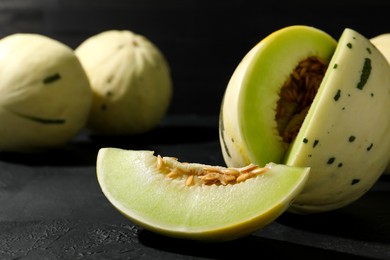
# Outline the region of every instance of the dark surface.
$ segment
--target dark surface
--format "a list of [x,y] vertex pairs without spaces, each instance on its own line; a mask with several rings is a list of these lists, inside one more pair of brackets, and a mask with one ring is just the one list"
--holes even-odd
[[337,39],[345,27],[353,28],[369,38],[390,31],[388,20],[389,4],[374,0],[361,3],[354,1],[315,1],[185,0],[0,0],[0,37],[19,32],[46,34],[74,48],[88,37],[105,30],[116,29],[127,29],[146,36],[162,50],[170,64],[174,85],[174,95],[168,115],[163,124],[153,132],[138,137],[106,138],[91,137],[83,132],[68,145],[57,150],[39,154],[22,154],[0,153],[0,259],[216,259],[244,257],[274,259],[309,257],[316,259],[355,259],[361,257],[390,259],[390,179],[382,178],[372,190],[354,204],[336,211],[317,215],[303,216],[285,214],[270,225],[248,237],[227,243],[205,244],[163,237],[141,229],[127,220],[112,207],[102,193],[96,179],[95,164],[98,148],[111,146],[129,149],[151,149],[162,155],[175,156],[184,161],[224,165],[218,139],[218,115],[222,97],[229,79],[240,60],[256,43],[273,31],[289,25],[302,24],[314,26],[327,32]]
[[0,153],[0,259],[210,259],[233,258],[241,256],[263,256],[268,255],[267,259],[278,259],[290,257],[315,257],[315,259],[329,259],[334,256],[338,259],[356,259],[360,257],[368,257],[380,259],[390,259],[390,181],[383,177],[372,190],[359,200],[351,205],[333,212],[304,216],[286,213],[268,226],[245,238],[229,242],[208,244],[164,237],[139,228],[125,218],[112,207],[101,191],[96,179],[95,164],[97,152],[100,147],[117,147],[127,149],[151,149],[162,155],[175,156],[184,161],[223,165],[218,138],[218,124],[217,117],[177,116],[166,118],[160,127],[150,133],[132,138],[106,138],[92,137],[84,132],[68,145],[60,149],[46,153],[34,154],[21,154]]

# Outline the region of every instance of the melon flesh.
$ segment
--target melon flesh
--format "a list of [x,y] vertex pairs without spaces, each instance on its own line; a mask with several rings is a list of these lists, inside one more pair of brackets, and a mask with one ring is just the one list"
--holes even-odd
[[[291,167],[275,164],[266,173],[234,185],[201,185],[185,186],[182,181],[168,178],[156,168],[156,158],[151,151],[136,151],[111,148],[103,148],[98,152],[97,167],[97,177],[103,192],[109,201],[122,213],[134,222],[152,231],[166,235],[175,237],[199,240],[230,240],[246,235],[270,223],[285,211],[302,189],[309,175],[309,168]],[[202,167],[202,164],[189,164],[189,167]]]

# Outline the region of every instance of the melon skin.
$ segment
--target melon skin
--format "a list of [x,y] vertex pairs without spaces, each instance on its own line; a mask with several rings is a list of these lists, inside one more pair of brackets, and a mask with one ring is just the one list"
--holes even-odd
[[90,37],[80,44],[74,51],[80,60],[90,80],[93,94],[93,101],[87,125],[88,129],[95,134],[104,135],[131,135],[143,133],[151,130],[157,126],[166,114],[172,98],[173,86],[169,65],[162,52],[150,40],[143,36],[127,30],[108,30]]
[[0,150],[26,152],[44,150],[63,145],[70,141],[86,124],[92,100],[92,94],[87,76],[73,50],[60,42],[43,35],[21,33],[8,36],[0,40],[0,136]]

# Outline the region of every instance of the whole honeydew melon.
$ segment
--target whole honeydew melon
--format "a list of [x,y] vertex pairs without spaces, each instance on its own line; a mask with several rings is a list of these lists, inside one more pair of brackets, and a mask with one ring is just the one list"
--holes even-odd
[[369,40],[354,30],[346,28],[337,43],[323,31],[307,26],[290,26],[277,31],[264,39],[249,52],[234,72],[226,90],[221,110],[220,121],[220,136],[221,146],[226,163],[230,167],[237,167],[249,163],[262,164],[269,161],[286,164],[291,166],[310,167],[311,173],[308,182],[289,210],[298,213],[313,213],[337,209],[354,202],[371,188],[383,172],[390,158],[390,67],[385,58]]
[[143,36],[126,30],[111,30],[94,35],[83,42],[75,51],[88,75],[94,95],[92,107],[87,126],[93,133],[107,135],[122,135],[143,133],[152,129],[158,125],[165,115],[170,104],[172,93],[172,83],[169,66],[162,53],[153,43]]
[[37,34],[21,34],[10,35],[0,40],[0,150],[11,151],[31,151],[45,149],[62,145],[74,137],[85,125],[92,100],[92,96],[88,79],[78,59],[71,48],[49,37]]

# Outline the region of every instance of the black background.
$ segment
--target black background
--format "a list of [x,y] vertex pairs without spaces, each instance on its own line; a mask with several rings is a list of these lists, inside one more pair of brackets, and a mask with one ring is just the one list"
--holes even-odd
[[221,100],[230,76],[244,55],[260,40],[274,31],[289,25],[301,24],[313,26],[325,31],[337,39],[346,27],[352,28],[369,38],[390,31],[389,14],[389,4],[379,4],[374,1],[362,3],[355,1],[327,1],[323,3],[310,1],[185,0],[0,0],[0,37],[19,32],[38,33],[52,37],[65,43],[74,48],[88,37],[106,30],[117,29],[127,29],[146,36],[158,46],[165,55],[170,65],[174,84],[174,95],[168,115],[154,131],[137,136],[119,138],[90,136],[84,130],[68,144],[52,151],[33,154],[17,154],[0,152],[0,259],[229,259],[255,258],[264,259],[356,259],[365,258],[390,259],[390,180],[389,176],[382,176],[379,181],[363,198],[341,209],[317,215],[300,216],[286,213],[265,228],[242,239],[225,243],[208,244],[169,238],[152,233],[133,224],[116,211],[104,196],[96,179],[96,154],[101,147],[116,147],[126,149],[144,149],[153,150],[158,154],[178,157],[182,161],[224,165],[218,137],[218,116]]
[[370,38],[382,33],[390,32],[389,14],[390,6],[382,1],[301,1],[263,0],[259,1],[239,0],[101,0],[0,0],[0,36],[21,32],[31,32],[44,34],[59,40],[74,48],[88,37],[103,31],[113,29],[127,29],[146,36],[160,48],[169,62],[174,83],[174,95],[169,113],[178,114],[218,114],[222,97],[229,79],[241,59],[256,43],[274,31],[289,25],[302,24],[316,27],[325,31],[337,39],[346,27],[353,29]]

